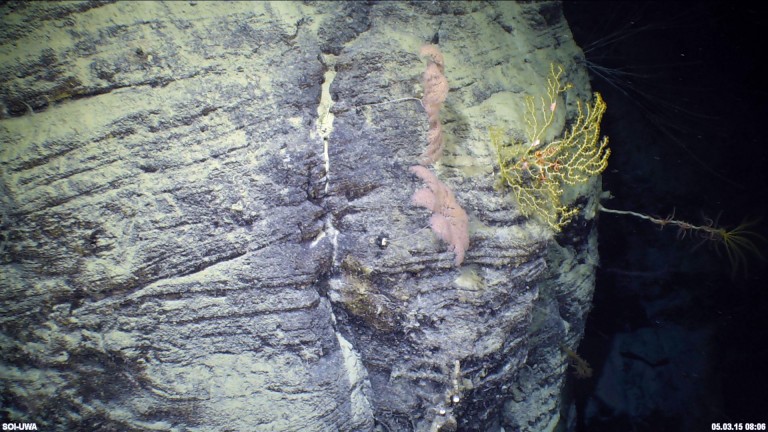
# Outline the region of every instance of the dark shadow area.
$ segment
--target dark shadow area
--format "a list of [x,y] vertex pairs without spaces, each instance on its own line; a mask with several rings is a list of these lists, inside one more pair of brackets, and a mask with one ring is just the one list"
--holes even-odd
[[[768,152],[765,134],[768,111],[762,56],[764,48],[764,6],[744,3],[564,2],[565,14],[576,40],[584,50],[594,90],[601,92],[608,106],[602,131],[611,138],[612,157],[603,176],[603,186],[614,198],[603,200],[605,207],[640,212],[663,218],[671,214],[696,225],[712,222],[730,229],[751,218],[764,218],[749,230],[766,237]],[[600,266],[593,308],[580,352],[596,371],[591,379],[571,383],[577,400],[578,431],[710,431],[713,423],[768,423],[768,290],[766,286],[766,261],[757,256],[768,248],[768,242],[756,240],[757,251],[743,250],[747,261],[734,270],[722,246],[671,227],[663,228],[635,218],[605,213],[599,219]]]

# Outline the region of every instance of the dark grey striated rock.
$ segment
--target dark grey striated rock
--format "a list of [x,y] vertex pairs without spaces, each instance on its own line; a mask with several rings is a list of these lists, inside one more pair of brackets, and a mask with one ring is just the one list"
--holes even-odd
[[[496,125],[516,135],[524,128],[522,96],[542,93],[551,61],[563,64],[579,98],[588,95],[585,75],[571,59],[578,54],[557,3],[244,2],[15,3],[4,5],[0,42],[0,161],[2,196],[1,280],[2,406],[6,418],[57,430],[250,430],[323,431],[552,430],[558,422],[565,361],[560,345],[573,347],[579,339],[591,295],[596,252],[591,224],[598,181],[572,193],[586,209],[557,245],[546,227],[521,217],[512,201],[494,189],[494,159],[487,128]],[[421,44],[438,43],[444,54],[451,91],[441,113],[447,151],[433,171],[454,191],[470,218],[470,247],[462,266],[427,227],[430,212],[409,202],[421,181],[408,172],[426,146],[427,119],[419,101],[378,102],[420,96]],[[562,115],[551,134],[560,133],[566,121]]]

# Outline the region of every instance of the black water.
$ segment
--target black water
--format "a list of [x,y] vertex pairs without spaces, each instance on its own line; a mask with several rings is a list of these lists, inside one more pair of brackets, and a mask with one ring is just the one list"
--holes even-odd
[[[565,2],[565,13],[578,44],[589,49],[586,59],[592,63],[593,89],[602,93],[608,105],[602,131],[610,137],[612,156],[602,184],[615,198],[603,201],[604,206],[667,217],[674,211],[675,218],[698,224],[714,223],[730,229],[751,218],[765,218],[748,229],[766,237],[768,194],[768,82],[764,61],[768,39],[765,9],[747,2],[681,3],[631,2]],[[722,244],[697,237],[692,230],[680,232],[669,225],[664,229],[637,219],[602,213],[598,222],[601,260],[594,303],[580,352],[596,371],[591,379],[570,382],[577,402],[578,431],[690,431],[713,430],[713,423],[730,423],[749,431],[747,423],[768,423],[768,287],[765,262],[757,254],[767,255],[768,242],[752,236],[756,250],[744,245],[735,270]]]

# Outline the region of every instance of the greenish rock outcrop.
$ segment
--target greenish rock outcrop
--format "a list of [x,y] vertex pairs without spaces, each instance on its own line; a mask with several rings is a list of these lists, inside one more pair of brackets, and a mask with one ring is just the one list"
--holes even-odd
[[[580,55],[557,3],[405,2],[234,2],[7,3],[0,8],[0,217],[1,354],[2,412],[12,421],[36,423],[45,430],[141,430],[344,431],[555,430],[568,406],[561,399],[567,361],[560,345],[576,346],[591,297],[596,251],[592,219],[599,181],[582,191],[580,216],[555,241],[549,228],[521,216],[511,199],[494,190],[494,155],[488,133],[492,125],[517,134],[523,127],[524,96],[545,89],[550,63],[562,64],[577,97],[590,96],[586,75],[573,60]],[[371,105],[392,99],[421,96],[419,46],[431,42],[441,46],[450,90],[441,114],[446,149],[434,170],[469,214],[470,245],[462,266],[427,227],[430,212],[411,203],[412,192],[422,185],[409,171],[424,150],[428,123],[417,100]],[[564,115],[553,128],[560,132],[567,122]]]

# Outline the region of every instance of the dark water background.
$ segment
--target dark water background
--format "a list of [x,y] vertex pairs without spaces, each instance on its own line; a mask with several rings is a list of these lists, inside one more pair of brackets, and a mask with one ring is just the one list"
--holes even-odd
[[[615,198],[603,201],[604,206],[665,217],[675,211],[675,218],[702,225],[709,217],[724,227],[734,227],[751,218],[764,218],[749,229],[766,237],[768,185],[768,81],[763,63],[768,52],[768,24],[765,6],[744,2],[564,2],[566,17],[591,66],[593,89],[602,93],[608,105],[602,131],[610,137],[612,156],[602,184]],[[577,402],[580,431],[667,431],[712,430],[712,422],[768,422],[768,285],[766,275],[766,241],[754,237],[757,250],[743,250],[746,260],[734,270],[721,246],[689,234],[680,239],[674,227],[660,228],[638,219],[602,213],[598,222],[601,260],[594,303],[580,352],[596,371],[591,379],[571,381]]]

